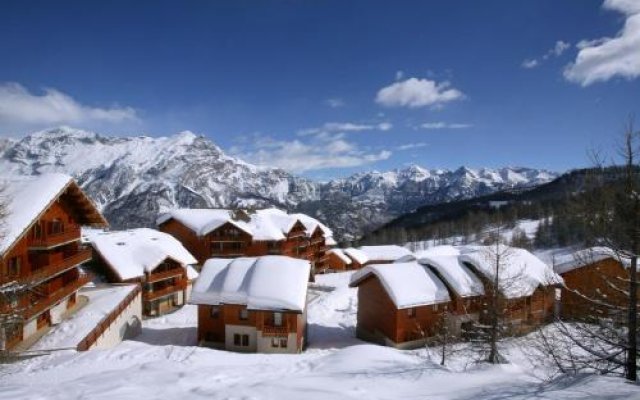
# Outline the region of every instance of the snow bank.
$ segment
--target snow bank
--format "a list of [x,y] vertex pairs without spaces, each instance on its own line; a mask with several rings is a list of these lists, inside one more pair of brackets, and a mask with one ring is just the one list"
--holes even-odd
[[[562,278],[554,272],[552,268],[525,249],[510,247],[501,245],[497,250],[495,246],[476,246],[460,247],[461,254],[459,258],[461,262],[469,263],[477,270],[493,282],[497,273],[499,280],[499,288],[505,297],[513,299],[532,295],[539,286],[559,285],[563,283]],[[500,256],[499,269],[496,268],[496,255]]]
[[371,275],[375,275],[380,281],[397,308],[402,309],[451,301],[446,287],[443,282],[432,273],[427,267],[423,266],[416,262],[405,262],[407,263],[383,264],[374,264],[366,266],[352,275],[350,286],[354,287]]
[[264,310],[283,310],[304,311],[306,304],[306,297],[310,268],[310,262],[285,256],[263,256],[261,257],[247,257],[232,259],[211,259],[206,262],[193,288],[191,303],[212,305],[227,304],[245,304],[249,309]]
[[5,188],[3,195],[7,207],[8,215],[3,222],[2,230],[0,236],[0,254],[4,253],[30,226],[34,221],[48,206],[54,200],[61,194],[72,181],[71,177],[67,175],[54,173],[55,174],[44,174],[34,178],[25,178],[2,182]]
[[171,235],[148,228],[141,228],[124,231],[104,232],[87,231],[86,236],[96,250],[112,268],[122,280],[126,280],[142,276],[147,272],[151,272],[167,259],[172,259],[185,267],[188,265],[197,264],[197,260],[186,250],[180,242]]

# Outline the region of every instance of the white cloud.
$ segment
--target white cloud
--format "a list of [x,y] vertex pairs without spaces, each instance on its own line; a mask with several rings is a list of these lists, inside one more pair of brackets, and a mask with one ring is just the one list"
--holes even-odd
[[347,104],[340,98],[330,98],[325,101],[325,102],[329,107],[334,108],[338,108],[343,107]]
[[623,28],[614,38],[601,38],[593,40],[584,40],[577,44],[579,51],[574,62],[566,66],[564,70],[564,76],[567,80],[585,86],[600,81],[606,81],[617,76],[629,79],[640,77],[640,1],[634,0],[606,0],[603,4],[604,8],[624,13],[626,18]]
[[438,83],[432,80],[426,79],[412,78],[396,82],[379,90],[375,100],[377,103],[387,107],[405,107],[414,108],[430,106],[438,106],[448,102],[462,99],[464,95],[460,90],[451,87],[450,83],[446,81]]
[[269,137],[256,137],[249,148],[234,147],[235,154],[247,160],[262,165],[279,167],[292,172],[302,172],[325,169],[353,167],[364,165],[387,159],[393,154],[388,150],[373,152],[360,148],[356,143],[345,141],[343,135],[323,133],[309,137],[306,142],[299,139],[289,140],[280,140]]
[[571,47],[571,43],[560,40],[558,40],[553,47],[546,52],[542,57],[538,58],[525,59],[522,63],[521,66],[526,69],[532,69],[537,67],[552,57],[559,57]]
[[402,145],[396,147],[396,150],[401,151],[411,150],[413,149],[425,147],[429,144],[423,142],[419,142],[417,143],[409,143]]
[[393,128],[393,125],[389,122],[383,122],[376,124],[367,124],[347,122],[328,122],[319,127],[304,129],[298,132],[298,136],[303,136],[316,135],[321,133],[348,132],[371,131],[376,130],[383,131],[387,131]]
[[26,127],[31,126],[89,122],[118,123],[130,121],[137,121],[136,111],[130,107],[117,107],[105,108],[93,107],[81,104],[70,96],[55,89],[48,88],[40,95],[29,92],[26,88],[17,83],[11,82],[7,83],[0,83],[0,123],[10,126],[21,126]]
[[432,130],[441,129],[465,129],[473,127],[473,124],[463,123],[448,123],[440,121],[438,122],[429,122],[423,123],[420,127],[424,129]]

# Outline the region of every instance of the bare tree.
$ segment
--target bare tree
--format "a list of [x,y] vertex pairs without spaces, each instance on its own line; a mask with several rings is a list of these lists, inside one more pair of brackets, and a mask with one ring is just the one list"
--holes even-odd
[[[543,335],[543,340],[559,369],[566,371],[580,371],[587,370],[605,373],[621,374],[630,381],[637,381],[638,347],[638,292],[637,261],[640,254],[640,192],[638,158],[640,133],[634,130],[632,118],[625,127],[622,144],[618,154],[624,162],[623,166],[608,168],[616,179],[608,181],[603,177],[605,169],[599,156],[594,159],[599,168],[595,169],[596,173],[578,204],[577,209],[587,223],[588,241],[609,248],[613,257],[626,266],[627,275],[616,276],[604,271],[598,278],[600,290],[581,291],[568,289],[567,295],[580,299],[583,306],[581,311],[571,315],[571,321],[559,321],[557,328],[563,337],[554,339]],[[581,264],[593,264],[587,253],[582,260],[575,261]]]

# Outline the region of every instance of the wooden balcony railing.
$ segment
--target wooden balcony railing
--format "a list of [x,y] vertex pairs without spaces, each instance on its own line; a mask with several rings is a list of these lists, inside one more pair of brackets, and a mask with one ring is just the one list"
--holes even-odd
[[34,316],[46,310],[62,299],[72,294],[86,284],[91,281],[91,276],[87,274],[81,274],[79,278],[73,281],[54,292],[50,294],[45,298],[31,305],[24,313],[24,319],[30,319]]
[[268,325],[264,325],[262,329],[262,335],[272,337],[270,336],[280,337],[287,336],[289,332],[289,327],[288,325],[278,326]]
[[158,290],[152,291],[145,291],[143,294],[143,299],[146,301],[152,301],[175,293],[184,290],[187,286],[187,280],[182,280],[174,285],[163,288]]
[[185,273],[183,268],[176,268],[171,270],[155,273],[151,273],[147,278],[145,282],[152,283],[172,278],[181,276]]
[[78,265],[91,260],[92,256],[91,250],[87,249],[83,249],[74,254],[67,257],[59,261],[55,261],[48,265],[37,269],[30,274],[20,279],[21,282],[28,282],[35,284],[44,280],[52,276],[63,272]]
[[44,249],[48,249],[54,247],[77,240],[81,239],[81,233],[80,226],[67,226],[63,232],[43,234],[40,238],[30,238],[28,242],[28,246],[31,250]]
[[98,324],[77,346],[77,351],[85,351],[89,349],[111,325],[122,313],[135,299],[140,294],[141,290],[140,286],[138,285],[123,299],[116,308],[109,313],[106,317],[101,320]]

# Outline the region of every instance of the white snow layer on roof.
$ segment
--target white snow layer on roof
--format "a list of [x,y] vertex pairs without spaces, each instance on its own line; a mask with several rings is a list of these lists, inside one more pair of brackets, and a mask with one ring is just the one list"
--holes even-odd
[[7,206],[8,215],[0,228],[0,254],[4,253],[23,233],[46,207],[63,191],[72,180],[69,175],[57,174],[44,174],[34,178],[28,178],[18,179],[1,182],[4,186],[3,200]]
[[496,252],[500,257],[498,273],[499,289],[505,297],[512,299],[529,296],[540,286],[562,284],[562,278],[553,271],[553,269],[528,251],[523,249],[501,245],[497,251],[495,246],[478,246],[460,247],[461,252],[460,261],[469,263],[490,280],[494,281],[496,274]]
[[625,256],[625,254],[619,253],[608,247],[593,247],[577,251],[569,255],[556,259],[557,263],[554,268],[557,273],[562,274],[585,266],[594,263],[610,258],[616,260],[626,267],[631,266],[631,258]]
[[409,250],[403,247],[395,245],[382,245],[378,246],[362,246],[359,248],[367,257],[371,261],[395,261],[405,257],[412,257],[413,253]]
[[305,308],[307,289],[310,270],[310,262],[285,256],[275,256],[245,257],[233,259],[209,259],[205,264],[192,290],[191,303],[212,305],[227,304],[239,304],[246,305],[248,309],[265,310],[290,310],[302,312]]
[[414,307],[451,301],[450,297],[447,289],[443,282],[438,278],[425,266],[414,261],[412,262],[389,264],[374,264],[366,266],[352,275],[351,279],[350,286],[356,286],[364,279],[373,274],[378,278],[389,296],[398,309]]
[[151,272],[164,261],[169,258],[185,266],[193,264],[197,264],[197,260],[186,250],[180,242],[171,235],[148,228],[141,228],[124,231],[87,233],[89,239],[93,246],[120,277],[123,281],[142,276],[147,272]]
[[352,263],[351,259],[346,255],[342,249],[332,249],[327,252],[333,254],[334,254],[343,262],[348,265]]
[[360,264],[366,264],[369,260],[368,256],[362,251],[358,249],[354,248],[348,248],[343,250],[346,255],[347,255]]
[[433,246],[415,253],[416,259],[426,256],[451,256],[460,254],[460,250],[454,246],[448,245],[439,245],[437,246]]
[[332,237],[332,231],[316,219],[304,214],[288,214],[284,211],[274,208],[246,213],[249,218],[247,222],[234,218],[233,211],[225,209],[175,209],[169,211],[158,218],[157,223],[161,224],[173,218],[180,222],[200,236],[206,235],[226,223],[230,223],[251,235],[256,241],[278,241],[283,240],[298,220],[305,226],[307,237],[311,235],[316,228],[320,227],[326,237]]
[[418,254],[416,256],[419,263],[423,265],[428,265],[437,270],[444,279],[460,297],[466,297],[484,295],[484,287],[482,281],[467,267],[460,262],[458,255],[440,255]]

